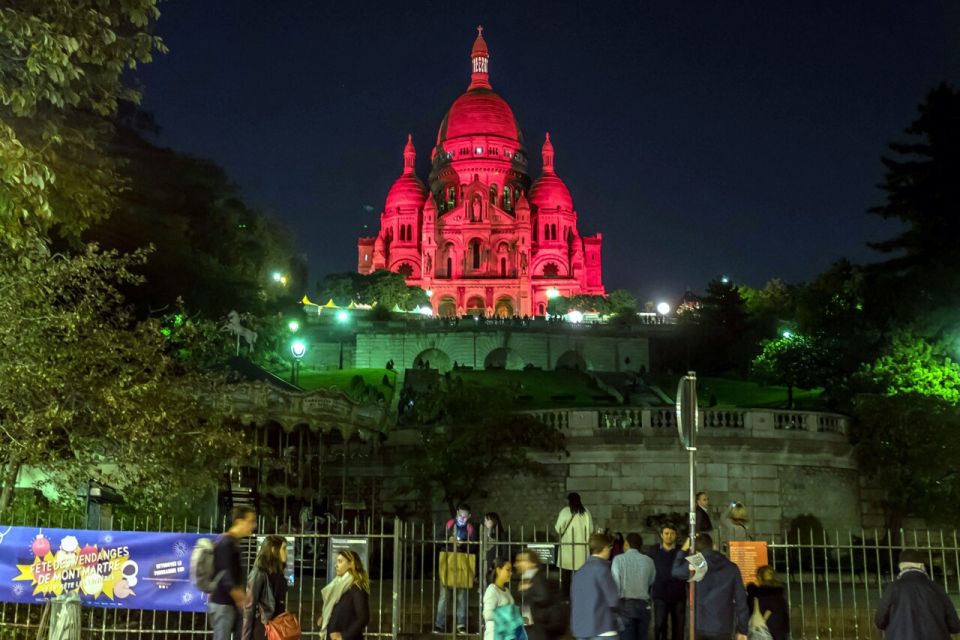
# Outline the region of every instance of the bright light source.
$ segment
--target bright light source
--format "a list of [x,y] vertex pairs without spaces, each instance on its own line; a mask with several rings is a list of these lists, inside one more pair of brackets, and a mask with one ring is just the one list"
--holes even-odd
[[433,316],[433,309],[428,306],[421,306],[416,309],[416,312],[422,315],[427,316]]
[[577,310],[571,310],[567,315],[567,321],[574,323],[581,323],[584,318],[583,313]]
[[671,308],[669,304],[665,302],[661,302],[656,305],[657,312],[664,316],[670,313]]
[[546,292],[547,297],[548,299],[552,299],[556,298],[560,296],[560,293],[557,288],[551,287]]
[[291,353],[295,359],[300,360],[305,354],[307,348],[305,342],[301,340],[296,340],[290,345]]
[[283,274],[279,272],[273,272],[272,277],[273,281],[276,282],[280,282],[283,277]]
[[428,298],[432,298],[433,294],[433,293],[432,289],[427,289],[425,292],[425,293]]
[[789,330],[783,330],[781,334],[783,338],[787,339],[791,339],[795,335]]
[[336,320],[341,323],[346,323],[349,319],[349,314],[345,311],[338,311],[336,315]]
[[288,282],[288,278],[286,275],[282,275],[280,279],[280,283],[285,286]]
[[729,284],[730,280],[729,276],[725,275],[721,276],[720,280],[722,284]]
[[294,320],[292,320],[288,323],[288,327],[291,332],[296,332],[298,331],[300,326],[298,321]]

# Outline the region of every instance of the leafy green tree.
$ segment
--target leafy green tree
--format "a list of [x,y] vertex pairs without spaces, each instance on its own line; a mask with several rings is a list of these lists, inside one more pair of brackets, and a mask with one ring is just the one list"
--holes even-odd
[[373,305],[390,310],[397,306],[404,310],[410,311],[419,306],[429,306],[430,302],[424,290],[420,287],[408,286],[402,274],[380,269],[368,275],[349,272],[330,274],[321,279],[317,285],[318,299],[322,304],[332,298],[335,304],[346,307],[350,302]]
[[793,388],[812,389],[822,385],[825,378],[825,372],[829,364],[825,352],[814,338],[789,333],[777,339],[764,341],[762,352],[753,360],[753,375],[761,381],[768,384],[783,385],[787,387],[787,409],[793,408]]
[[615,314],[624,314],[635,313],[638,307],[638,303],[636,298],[630,292],[623,289],[618,289],[610,292],[607,297],[607,301],[609,308],[609,312]]
[[88,248],[85,253],[71,256],[50,254],[40,242],[32,249],[0,254],[0,350],[4,354],[0,361],[0,512],[8,505],[19,473],[24,467],[39,472],[65,496],[72,496],[90,480],[114,486],[131,505],[158,512],[206,491],[232,460],[242,459],[250,450],[243,432],[224,413],[223,403],[209,401],[226,392],[222,377],[190,368],[171,345],[159,321],[136,322],[120,294],[119,287],[140,281],[134,270],[146,259],[142,253],[124,256]]
[[866,364],[862,367],[858,377],[868,386],[888,396],[902,395],[925,396],[939,398],[951,404],[960,403],[960,366],[944,353],[942,349],[923,338],[906,332],[901,332],[893,337],[887,349],[875,362]]
[[956,505],[960,497],[960,479],[956,462],[960,457],[960,412],[954,404],[939,397],[914,393],[900,393],[892,396],[865,394],[856,397],[854,413],[855,419],[854,436],[855,448],[861,470],[870,480],[871,486],[880,490],[888,527],[896,531],[906,516],[924,517],[933,522],[957,523]]
[[10,247],[22,247],[34,233],[44,234],[55,225],[64,235],[76,237],[85,226],[108,215],[122,186],[115,161],[105,149],[112,130],[110,120],[120,100],[138,101],[139,91],[123,83],[124,72],[150,60],[154,52],[165,50],[161,39],[152,33],[151,24],[159,15],[157,0],[17,0],[0,8],[0,242]]
[[506,391],[474,388],[454,376],[440,378],[432,388],[411,394],[413,405],[408,418],[420,428],[422,449],[418,455],[410,458],[404,467],[409,489],[418,493],[422,500],[428,500],[435,489],[452,514],[457,503],[478,495],[483,483],[492,473],[503,472],[511,476],[530,475],[535,476],[545,473],[546,466],[529,457],[531,451],[565,453],[563,433],[557,428],[546,425],[530,415],[515,413],[511,399]]

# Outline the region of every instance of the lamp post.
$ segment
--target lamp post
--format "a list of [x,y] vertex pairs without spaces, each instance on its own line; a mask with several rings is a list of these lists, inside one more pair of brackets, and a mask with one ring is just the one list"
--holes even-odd
[[306,352],[306,345],[304,341],[300,340],[296,340],[291,344],[290,348],[293,359],[293,366],[291,376],[291,383],[295,384],[295,385],[299,383],[299,372],[302,359]]
[[[696,388],[696,372],[690,371],[687,375],[681,378],[678,385],[676,397],[676,415],[678,432],[682,446],[688,451],[689,477],[689,510],[690,551],[696,554],[696,508],[695,467],[696,437],[699,419]],[[695,584],[690,584],[688,596],[689,624],[690,640],[694,640],[695,634]]]
[[[341,310],[337,312],[336,317],[337,323],[342,327],[346,325],[349,321],[350,317],[349,313]],[[338,331],[339,360],[338,365],[339,370],[343,370],[343,338],[342,333]]]

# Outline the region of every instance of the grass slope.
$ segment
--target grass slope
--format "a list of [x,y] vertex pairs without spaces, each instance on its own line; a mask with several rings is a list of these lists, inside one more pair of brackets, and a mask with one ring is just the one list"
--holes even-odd
[[[698,377],[698,398],[702,406],[706,406],[713,397],[717,398],[715,408],[768,408],[785,409],[787,400],[787,388],[782,386],[769,386],[750,381],[730,378],[714,377]],[[794,408],[801,410],[822,411],[827,409],[821,397],[822,388],[808,390],[794,389]],[[662,375],[657,377],[656,384],[671,398],[675,397],[679,376]]]

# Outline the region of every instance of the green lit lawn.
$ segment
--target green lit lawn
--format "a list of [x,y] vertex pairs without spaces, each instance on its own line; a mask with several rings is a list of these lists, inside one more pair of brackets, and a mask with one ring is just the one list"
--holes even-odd
[[[712,393],[716,396],[718,408],[785,408],[787,399],[787,387],[761,385],[755,382],[728,378],[698,377],[698,396],[701,404],[706,404]],[[822,389],[804,390],[794,389],[794,407],[801,410],[822,410],[826,408],[821,398]],[[656,381],[661,390],[673,399],[675,395],[679,376],[659,376]]]
[[594,398],[605,394],[600,390],[592,386],[591,381],[585,375],[571,371],[551,371],[529,370],[524,371],[502,370],[494,371],[478,370],[476,371],[457,371],[452,374],[462,378],[466,384],[484,388],[504,387],[510,390],[517,399],[517,408],[537,409],[559,407],[576,407],[597,406],[605,403]]
[[[388,403],[392,396],[397,372],[381,368],[332,370],[318,370],[303,368],[299,376],[299,385],[306,390],[311,390],[323,388],[335,388],[345,391],[349,389],[352,378],[357,375],[361,375],[366,383],[381,391]],[[381,383],[385,373],[389,378],[392,387],[386,387]],[[289,380],[289,369],[284,376]]]

